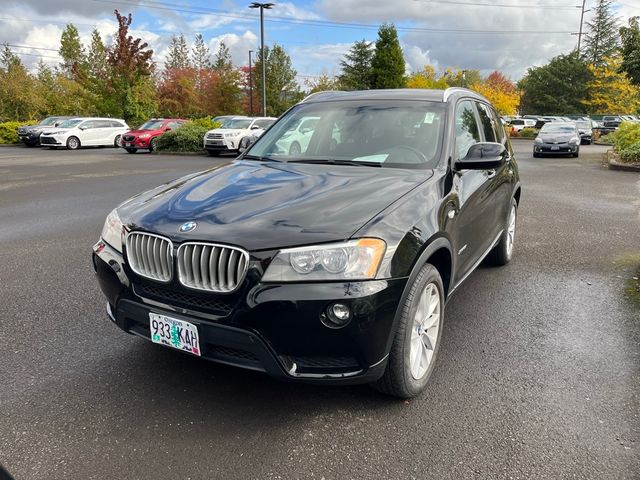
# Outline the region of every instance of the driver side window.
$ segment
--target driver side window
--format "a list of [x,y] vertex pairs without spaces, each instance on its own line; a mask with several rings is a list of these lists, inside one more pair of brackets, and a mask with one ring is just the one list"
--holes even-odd
[[473,104],[470,100],[465,100],[456,105],[455,118],[455,140],[457,159],[461,159],[465,157],[470,147],[476,143],[480,142],[480,137]]

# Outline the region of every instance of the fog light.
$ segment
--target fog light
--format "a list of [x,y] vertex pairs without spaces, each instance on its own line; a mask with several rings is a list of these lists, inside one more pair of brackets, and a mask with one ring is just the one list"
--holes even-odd
[[326,314],[322,314],[320,318],[324,325],[330,328],[340,328],[345,326],[348,324],[352,317],[350,309],[347,305],[340,303],[335,303],[326,308]]

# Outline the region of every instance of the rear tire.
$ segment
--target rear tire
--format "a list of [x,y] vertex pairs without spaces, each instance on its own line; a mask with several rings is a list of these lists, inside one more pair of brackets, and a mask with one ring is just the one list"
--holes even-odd
[[137,151],[137,149],[135,148],[125,148],[126,152],[130,154],[135,154]]
[[66,145],[67,149],[72,150],[77,150],[81,145],[80,141],[77,137],[73,136],[72,136],[67,139]]
[[489,258],[491,263],[497,266],[503,266],[511,261],[513,254],[513,249],[516,237],[517,211],[518,206],[516,201],[512,198],[510,212],[508,217],[502,234],[499,242],[490,253]]
[[114,140],[114,147],[118,148],[122,146],[121,139],[121,135],[117,135]]
[[410,287],[409,293],[401,308],[400,319],[395,333],[384,375],[371,387],[386,394],[402,398],[415,397],[423,391],[433,370],[439,348],[444,316],[444,289],[441,277],[437,269],[427,262],[420,270]]

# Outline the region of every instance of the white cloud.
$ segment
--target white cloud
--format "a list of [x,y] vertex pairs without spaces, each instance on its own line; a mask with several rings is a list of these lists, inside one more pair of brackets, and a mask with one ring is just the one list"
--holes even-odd
[[234,33],[228,33],[209,39],[209,47],[213,55],[217,52],[221,43],[224,43],[230,52],[233,64],[237,66],[242,65],[248,65],[248,60],[249,50],[257,51],[258,47],[258,36],[250,30],[246,30],[243,34],[239,35]]

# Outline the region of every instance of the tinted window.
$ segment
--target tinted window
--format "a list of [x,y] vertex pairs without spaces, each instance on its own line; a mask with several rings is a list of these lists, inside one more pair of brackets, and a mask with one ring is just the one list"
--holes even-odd
[[479,115],[484,136],[486,142],[497,142],[497,136],[493,119],[492,120],[492,115],[487,106],[481,103],[476,103]]
[[252,121],[249,117],[248,119],[232,119],[228,121],[227,121],[219,128],[232,129],[248,129]]
[[[329,161],[352,162],[386,167],[405,168],[431,168],[438,163],[445,117],[444,103],[378,100],[369,100],[303,103],[295,107],[251,147],[247,154],[256,156],[274,158],[285,161]],[[302,136],[298,130],[302,121],[310,129]],[[300,149],[290,149],[294,141],[300,142]]]
[[264,129],[268,128],[270,125],[274,123],[274,121],[269,119],[264,119],[262,120],[257,120],[254,125]]
[[94,120],[84,121],[80,126],[84,129],[90,129],[97,128],[99,122]]
[[[495,109],[489,108],[491,114],[494,121],[495,129],[497,137],[496,136],[496,141],[500,143],[505,144],[506,136],[505,125],[500,121],[500,117]],[[536,122],[531,121],[532,124]],[[524,123],[530,122],[529,120]]]
[[124,127],[123,123],[115,120],[105,122],[107,123],[106,127],[115,128],[122,128]]
[[455,120],[456,148],[459,160],[464,158],[472,145],[480,141],[479,131],[474,111],[473,102],[466,100],[459,103],[456,107]]
[[163,124],[164,120],[149,120],[139,127],[139,130],[156,130],[161,128]]
[[119,125],[115,122],[107,120],[100,120],[95,123],[97,124],[96,128],[111,128]]
[[65,121],[58,125],[61,128],[71,128],[76,126],[82,122],[82,120],[80,119],[70,119]]

